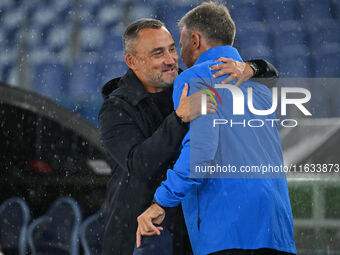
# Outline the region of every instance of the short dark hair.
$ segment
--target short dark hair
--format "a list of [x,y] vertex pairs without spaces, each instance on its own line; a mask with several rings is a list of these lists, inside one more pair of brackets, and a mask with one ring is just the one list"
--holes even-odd
[[228,9],[224,5],[213,2],[205,2],[191,10],[182,17],[178,24],[181,29],[185,28],[184,27],[190,31],[197,30],[203,33],[206,39],[210,42],[214,42],[221,43],[224,45],[233,45],[235,35],[236,31],[235,24],[231,17]]
[[159,20],[155,19],[147,18],[144,18],[137,20],[130,24],[126,29],[123,35],[123,45],[124,53],[133,52],[131,48],[130,43],[135,40],[138,36],[139,31],[140,31],[147,28],[160,29],[161,27],[165,27],[164,23]]

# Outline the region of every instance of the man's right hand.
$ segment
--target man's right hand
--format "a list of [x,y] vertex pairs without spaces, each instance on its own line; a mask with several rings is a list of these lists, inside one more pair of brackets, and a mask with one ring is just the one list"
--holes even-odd
[[[177,116],[181,118],[183,122],[189,122],[195,119],[201,115],[201,112],[202,94],[206,92],[201,91],[191,94],[193,95],[188,96],[188,85],[189,84],[185,83],[180,100],[179,105],[176,111]],[[207,96],[207,113],[215,113],[216,111],[216,105],[215,105],[213,100],[211,97]]]

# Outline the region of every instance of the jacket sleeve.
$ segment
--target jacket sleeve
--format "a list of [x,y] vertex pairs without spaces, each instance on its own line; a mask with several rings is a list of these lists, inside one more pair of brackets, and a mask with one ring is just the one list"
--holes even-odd
[[[193,187],[201,185],[205,180],[207,173],[198,171],[196,167],[198,168],[211,165],[214,160],[218,146],[219,136],[219,127],[213,127],[212,123],[214,119],[219,119],[219,113],[217,112],[212,114],[202,115],[190,123],[190,130],[185,137],[183,141],[183,147],[180,155],[172,171],[170,168],[167,172],[167,178],[156,191],[154,197],[157,203],[165,207],[174,207],[184,200],[186,196]],[[193,93],[199,90],[194,84],[190,84]]]
[[265,85],[269,88],[271,88],[275,86],[277,82],[279,77],[279,73],[278,71],[272,64],[265,60],[261,59],[256,59],[252,60],[245,61],[247,62],[251,62],[255,64],[258,68],[258,72],[254,75],[253,80],[254,80],[261,83]]
[[142,131],[137,124],[129,114],[120,104],[110,98],[103,105],[100,111],[99,116],[100,133],[103,144],[109,155],[112,158],[118,163],[120,167],[128,171],[130,174],[135,173],[141,178],[145,179],[149,179],[154,173],[160,169],[166,169],[180,146],[181,142],[187,131],[187,127],[179,122],[174,112],[167,116],[163,122],[155,132],[150,137],[145,138]]

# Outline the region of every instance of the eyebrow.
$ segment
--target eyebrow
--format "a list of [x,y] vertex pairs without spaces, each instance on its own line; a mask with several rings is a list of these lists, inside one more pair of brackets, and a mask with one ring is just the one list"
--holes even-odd
[[[164,47],[159,47],[154,49],[151,51],[151,55],[152,54],[158,51],[164,51]],[[175,46],[175,43],[173,43],[168,47],[170,48]]]

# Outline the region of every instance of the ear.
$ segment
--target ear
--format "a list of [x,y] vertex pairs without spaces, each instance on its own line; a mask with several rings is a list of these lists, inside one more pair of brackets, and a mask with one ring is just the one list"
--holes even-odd
[[136,66],[136,60],[134,56],[130,53],[126,53],[125,56],[125,61],[128,67],[134,71],[137,69]]
[[199,49],[201,45],[201,36],[198,32],[194,31],[191,36],[191,42],[194,49]]

